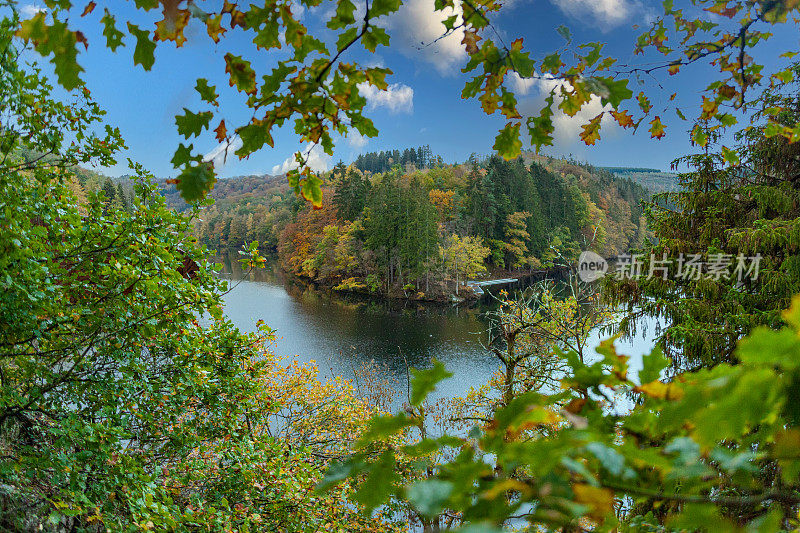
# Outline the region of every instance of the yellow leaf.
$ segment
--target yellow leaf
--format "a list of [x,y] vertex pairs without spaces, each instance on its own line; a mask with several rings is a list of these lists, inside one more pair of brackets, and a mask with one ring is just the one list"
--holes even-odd
[[221,27],[222,14],[214,16],[209,16],[206,20],[206,24],[207,32],[214,42],[217,43],[220,41],[220,37],[226,32],[225,28]]
[[614,494],[611,490],[593,486],[586,484],[574,484],[572,488],[576,501],[592,508],[588,515],[597,520],[601,520],[613,510]]
[[650,132],[652,138],[660,139],[665,136],[665,131],[663,123],[661,121],[659,116],[656,116],[649,124],[651,125]]
[[580,137],[586,145],[594,145],[596,141],[600,138],[600,130],[601,122],[604,112],[602,112],[596,116],[588,123],[582,126],[582,130]]
[[651,397],[660,399],[673,400],[680,400],[684,395],[683,390],[674,383],[664,383],[658,380],[656,380],[633,389],[637,392],[641,392]]

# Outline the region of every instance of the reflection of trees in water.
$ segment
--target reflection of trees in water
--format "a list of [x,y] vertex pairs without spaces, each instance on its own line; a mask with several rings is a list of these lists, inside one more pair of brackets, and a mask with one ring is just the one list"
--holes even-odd
[[494,304],[490,301],[473,302],[468,306],[455,306],[432,302],[423,302],[401,299],[395,299],[352,293],[338,292],[315,285],[288,274],[281,269],[275,256],[266,256],[267,260],[264,267],[246,272],[238,261],[239,255],[237,250],[230,250],[210,260],[222,265],[220,272],[221,277],[235,281],[244,279],[251,281],[282,285],[290,296],[301,303],[314,305],[323,304],[334,305],[342,309],[372,315],[398,315],[410,317],[421,317],[462,316],[469,320],[476,320]]

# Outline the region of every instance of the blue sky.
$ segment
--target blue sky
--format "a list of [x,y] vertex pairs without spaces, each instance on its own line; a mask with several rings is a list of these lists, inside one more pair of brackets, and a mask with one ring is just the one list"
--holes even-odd
[[[159,44],[153,69],[149,73],[132,63],[133,38],[126,37],[127,46],[112,53],[104,45],[99,19],[105,4],[123,20],[132,19],[143,28],[153,29],[158,13],[139,13],[120,4],[99,1],[96,11],[86,18],[71,17],[71,26],[86,33],[90,46],[78,59],[85,70],[83,78],[99,103],[108,111],[108,122],[120,128],[128,146],[116,167],[102,170],[114,176],[126,173],[126,157],[140,162],[161,178],[177,174],[169,162],[181,138],[177,133],[173,117],[185,107],[197,111],[205,109],[193,88],[198,77],[208,78],[222,96],[219,116],[230,127],[250,117],[240,94],[229,87],[223,57],[228,50],[246,56],[260,73],[267,72],[282,52],[256,52],[240,30],[230,31],[216,47],[198,22],[192,22],[186,32],[188,40],[179,50],[171,43]],[[378,138],[368,139],[355,135],[339,140],[333,158],[315,152],[313,160],[319,171],[332,166],[337,160],[352,161],[359,153],[427,144],[447,162],[463,162],[471,153],[490,154],[497,130],[505,124],[499,115],[485,116],[476,100],[461,100],[460,95],[466,76],[459,71],[466,58],[458,33],[425,47],[444,31],[439,20],[431,16],[433,0],[407,0],[400,12],[382,21],[392,37],[392,46],[371,54],[361,51],[345,58],[392,68],[388,92],[372,91],[368,95],[368,114],[381,132]],[[572,30],[575,42],[600,41],[607,43],[606,51],[624,63],[643,63],[653,58],[631,55],[639,28],[657,14],[661,2],[634,0],[512,0],[493,23],[506,42],[522,36],[526,49],[539,59],[565,45],[555,28],[564,23]],[[676,120],[673,105],[679,105],[687,115],[698,112],[698,93],[711,73],[708,66],[694,66],[671,78],[665,72],[656,79],[647,79],[642,86],[661,110],[669,134],[661,141],[651,140],[643,127],[636,135],[604,122],[603,138],[595,146],[587,147],[577,138],[581,124],[601,111],[599,102],[590,103],[576,118],[556,117],[556,145],[545,152],[551,155],[570,155],[597,165],[668,168],[671,160],[691,151],[686,132],[690,125]],[[288,130],[277,133],[274,150],[268,147],[241,161],[232,154],[223,166],[218,158],[218,172],[223,176],[285,172],[299,146],[296,136]],[[515,84],[522,109],[537,113],[548,87],[546,82],[516,79]],[[774,64],[781,50],[798,50],[797,27],[781,29],[774,41],[761,49],[759,59]],[[304,22],[315,35],[330,14],[331,3],[324,3],[312,11],[296,6]],[[193,141],[196,149],[211,156],[221,151],[211,132]],[[36,2],[22,3],[21,12],[28,16],[40,7]],[[679,97],[671,104],[667,97],[677,91]],[[636,81],[630,86],[638,92]],[[211,8],[217,2],[204,3]]]

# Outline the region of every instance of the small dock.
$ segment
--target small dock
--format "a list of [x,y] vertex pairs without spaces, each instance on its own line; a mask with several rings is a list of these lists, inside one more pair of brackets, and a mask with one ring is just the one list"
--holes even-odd
[[481,281],[470,281],[466,282],[466,285],[471,287],[475,294],[481,296],[485,294],[485,292],[482,288],[497,285],[506,285],[519,282],[519,279],[509,278],[504,279],[500,279]]

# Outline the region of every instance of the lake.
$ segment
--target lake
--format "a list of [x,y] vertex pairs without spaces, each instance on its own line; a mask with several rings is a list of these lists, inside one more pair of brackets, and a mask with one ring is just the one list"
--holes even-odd
[[[407,390],[406,366],[421,368],[429,366],[432,358],[440,360],[455,375],[439,385],[434,397],[463,395],[470,387],[484,384],[498,367],[497,359],[483,348],[488,324],[485,313],[491,309],[491,301],[486,299],[468,307],[373,299],[321,290],[295,280],[284,274],[273,260],[265,268],[245,275],[237,263],[225,258],[220,276],[230,280],[232,288],[224,298],[226,315],[243,331],[255,331],[257,320],[264,320],[278,335],[276,351],[279,355],[294,357],[303,362],[315,361],[323,377],[341,376],[350,379],[361,364],[374,361],[395,381],[402,401]],[[616,341],[619,352],[632,356],[631,369],[640,369],[642,356],[653,347],[655,323],[646,325],[635,338]],[[594,346],[606,336],[597,331],[591,341]]]

